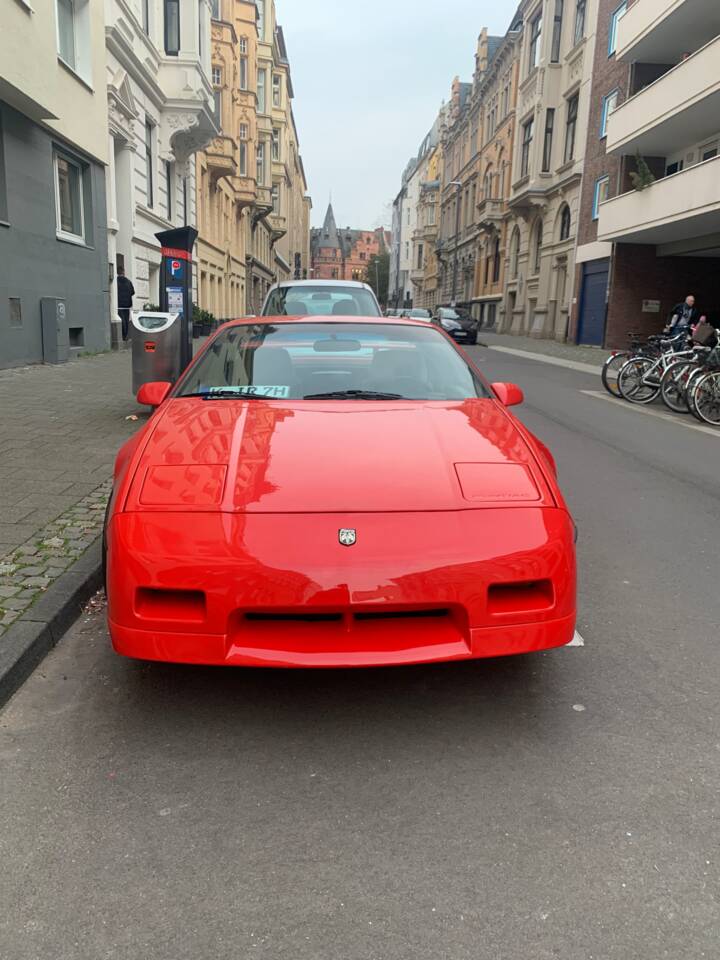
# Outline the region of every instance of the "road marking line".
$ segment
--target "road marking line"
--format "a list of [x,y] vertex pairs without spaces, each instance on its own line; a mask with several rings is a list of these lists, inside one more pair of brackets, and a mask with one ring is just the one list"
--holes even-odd
[[599,375],[602,370],[602,363],[597,366],[589,364],[518,349],[494,345],[489,345],[489,349],[515,356],[544,363],[595,375]]
[[571,647],[585,647],[585,641],[583,637],[576,631],[574,635],[573,640],[566,646]]
[[623,409],[631,410],[675,424],[691,430],[708,434],[716,438],[720,438],[720,431],[708,426],[693,422],[686,419],[681,419],[682,415],[675,415],[652,410],[643,405],[629,403],[622,399],[614,397],[602,391],[581,390],[581,394],[597,399],[605,400],[615,405],[620,405]]

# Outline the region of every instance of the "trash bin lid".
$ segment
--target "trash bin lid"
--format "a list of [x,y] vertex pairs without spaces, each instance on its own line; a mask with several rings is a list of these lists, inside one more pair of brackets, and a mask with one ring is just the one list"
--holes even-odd
[[179,314],[160,312],[140,312],[132,314],[132,323],[139,331],[145,331],[160,332],[170,327],[175,321],[178,318]]

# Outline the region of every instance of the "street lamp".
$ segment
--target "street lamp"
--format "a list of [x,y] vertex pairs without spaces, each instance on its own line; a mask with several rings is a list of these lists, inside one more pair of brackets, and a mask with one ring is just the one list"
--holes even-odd
[[461,181],[450,181],[448,185],[456,187],[456,212],[455,235],[455,251],[453,269],[452,294],[451,305],[454,309],[456,301],[459,245],[460,215],[460,191],[463,185]]

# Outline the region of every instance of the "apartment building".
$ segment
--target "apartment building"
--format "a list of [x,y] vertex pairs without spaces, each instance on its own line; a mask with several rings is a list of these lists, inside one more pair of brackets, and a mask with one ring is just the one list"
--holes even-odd
[[198,270],[198,304],[221,320],[245,314],[247,299],[247,275],[246,252],[252,210],[257,200],[257,187],[251,146],[256,142],[255,78],[257,67],[257,14],[254,0],[214,0],[212,7],[211,41],[212,45],[211,77],[213,89],[215,121],[220,132],[196,158],[198,232],[197,250]]
[[[136,289],[135,307],[159,303],[161,254],[155,233],[176,226],[196,224],[195,154],[218,135],[210,73],[210,9],[206,0],[105,0],[106,102],[109,124],[107,185],[108,229],[108,253],[113,272],[122,267]],[[115,290],[113,285],[111,315],[117,326]],[[70,4],[76,10],[102,5]]]
[[[716,321],[720,320],[720,76],[720,7],[715,0],[638,0],[616,9],[609,22],[609,51],[629,73],[628,98],[617,105],[607,120],[606,151],[611,164],[606,174],[595,171],[597,243],[612,244],[605,325],[598,321],[591,342],[622,343],[627,330],[656,331],[663,326],[673,305],[692,292],[700,308]],[[578,338],[588,340],[584,304],[580,304]],[[633,184],[631,175],[638,170],[638,157],[643,159],[639,170],[651,173]]]
[[108,160],[108,133],[102,3],[75,5],[53,0],[41,6],[17,0],[3,5],[0,33],[0,368],[59,359],[78,351],[106,349],[110,341],[106,198],[104,168]]
[[519,78],[512,180],[508,201],[509,261],[504,289],[505,309],[500,329],[505,332],[565,340],[569,330],[580,197],[592,81],[598,0],[524,0],[518,11],[517,28],[522,23],[519,45]]
[[[511,188],[511,175],[513,166],[521,32],[516,20],[486,63],[480,60],[476,74],[474,97],[479,106],[478,135],[481,139],[478,167],[479,176],[475,216],[479,229],[472,311],[483,327],[492,328],[504,322],[504,292],[510,245],[509,210],[507,199]],[[487,56],[481,44],[479,56]],[[513,235],[517,247],[518,235],[515,229]]]
[[429,133],[428,148],[422,155],[417,212],[417,225],[413,235],[413,268],[411,272],[411,281],[413,288],[413,306],[433,310],[437,304],[439,268],[437,245],[441,216],[440,196],[443,168],[443,148],[440,139],[444,121],[444,108],[442,108],[434,126],[435,136]]

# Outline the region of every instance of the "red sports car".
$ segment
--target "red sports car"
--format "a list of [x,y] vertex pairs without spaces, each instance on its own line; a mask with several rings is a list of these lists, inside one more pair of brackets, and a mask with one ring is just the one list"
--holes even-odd
[[235,321],[221,327],[175,385],[150,382],[138,392],[138,402],[158,407],[145,427],[119,451],[104,540],[109,626],[115,651],[130,657],[201,664],[292,667],[337,667],[421,663],[515,654],[565,645],[574,637],[576,606],[575,526],[558,488],[551,454],[506,408],[523,400],[514,384],[490,384],[444,332],[422,321],[378,318],[284,317]]

